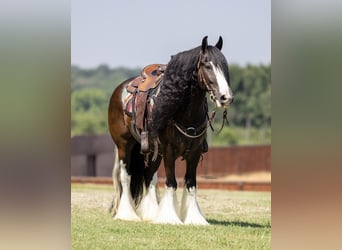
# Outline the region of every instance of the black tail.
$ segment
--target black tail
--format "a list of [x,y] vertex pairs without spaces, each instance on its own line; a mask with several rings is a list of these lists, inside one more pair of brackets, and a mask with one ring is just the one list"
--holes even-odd
[[143,191],[144,175],[145,164],[144,163],[144,158],[142,154],[140,152],[141,148],[139,143],[136,143],[133,147],[131,153],[130,169],[129,169],[131,177],[130,187],[131,193],[133,200],[134,201],[136,206],[138,206],[142,198]]

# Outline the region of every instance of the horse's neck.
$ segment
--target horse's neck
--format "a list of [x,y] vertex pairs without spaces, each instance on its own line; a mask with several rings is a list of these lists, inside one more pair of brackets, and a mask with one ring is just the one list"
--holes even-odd
[[193,94],[193,93],[189,96],[187,96],[188,100],[187,104],[184,108],[180,110],[179,115],[179,121],[182,121],[183,125],[189,125],[187,126],[195,125],[199,125],[204,122],[206,115],[205,106],[205,92],[198,90],[196,94]]

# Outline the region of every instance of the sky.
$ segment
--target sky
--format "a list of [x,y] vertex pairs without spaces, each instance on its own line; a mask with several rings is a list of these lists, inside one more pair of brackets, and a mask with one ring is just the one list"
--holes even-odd
[[171,1],[155,0],[76,0],[71,0],[71,64],[84,68],[93,68],[105,63],[111,67],[141,67],[154,63],[167,63],[171,56],[179,52],[191,49],[200,45],[203,37],[207,35],[209,44],[214,46],[221,34],[223,40],[223,47],[222,51],[229,63],[234,63],[243,66],[247,64],[271,64],[271,0],[175,0]]

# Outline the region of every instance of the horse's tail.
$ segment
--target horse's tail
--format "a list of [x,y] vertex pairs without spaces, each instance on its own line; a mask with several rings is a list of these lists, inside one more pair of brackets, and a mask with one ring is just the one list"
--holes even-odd
[[145,168],[144,159],[143,155],[140,153],[141,147],[139,143],[136,143],[133,147],[131,152],[130,171],[131,178],[130,187],[131,194],[134,202],[136,206],[138,206],[142,198],[143,193],[144,177],[144,172]]

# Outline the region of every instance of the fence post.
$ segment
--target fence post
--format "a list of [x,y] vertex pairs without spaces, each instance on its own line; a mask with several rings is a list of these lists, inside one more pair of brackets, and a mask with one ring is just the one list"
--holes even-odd
[[90,176],[96,176],[96,155],[94,154],[90,154],[88,155],[87,156],[87,175]]

